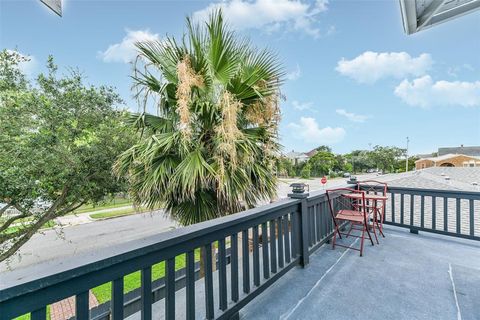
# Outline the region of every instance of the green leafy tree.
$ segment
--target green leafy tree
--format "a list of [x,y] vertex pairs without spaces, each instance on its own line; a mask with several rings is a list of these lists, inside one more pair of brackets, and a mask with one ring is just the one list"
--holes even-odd
[[329,151],[319,151],[307,161],[310,167],[312,176],[318,177],[322,176],[327,175],[336,167],[337,160],[335,154]]
[[318,152],[325,152],[332,153],[332,151],[331,147],[325,145],[321,145],[323,146],[320,146],[314,149]]
[[159,109],[156,115],[143,112],[132,121],[141,135],[141,140],[122,155],[115,166],[119,175],[127,175],[131,183],[131,194],[137,203],[151,207],[163,204],[168,214],[182,225],[193,224],[240,211],[246,206],[253,207],[258,200],[274,198],[276,191],[275,160],[278,153],[277,132],[279,117],[279,89],[283,72],[276,57],[266,50],[258,50],[227,28],[220,11],[211,15],[206,25],[196,25],[187,18],[187,34],[179,41],[173,38],[167,38],[161,42],[141,42],[136,44],[139,54],[133,79],[139,96],[147,107],[152,100]]
[[35,86],[31,86],[18,67],[23,58],[18,53],[4,50],[0,54],[0,192],[0,262],[11,256],[43,226],[58,217],[66,214],[86,203],[95,203],[100,201],[107,195],[112,194],[124,189],[124,183],[113,175],[112,166],[117,156],[131,144],[131,135],[121,121],[122,113],[115,108],[121,101],[111,88],[87,86],[83,84],[81,75],[76,72],[60,79],[56,75],[56,67],[51,56],[48,60],[48,73],[39,75]]
[[[395,172],[405,172],[405,159],[398,159],[395,164]],[[414,157],[409,157],[408,162],[408,170],[411,171],[415,169],[415,161],[419,159],[418,157],[412,156]]]
[[305,179],[310,179],[311,177],[311,165],[308,163],[306,163],[302,168],[300,174],[301,177]]
[[355,173],[364,171],[376,167],[375,163],[373,161],[369,151],[363,150],[356,150],[344,155],[345,160],[349,163],[351,164],[352,168],[350,172]]
[[339,154],[335,154],[335,157],[332,170],[335,172],[348,171],[345,167],[347,163],[346,160],[343,155]]
[[291,160],[285,157],[279,157],[276,162],[277,168],[277,175],[287,177],[291,177],[295,176],[295,170],[294,165]]
[[376,167],[386,172],[394,172],[396,163],[401,157],[405,157],[406,150],[401,148],[396,147],[392,147],[386,146],[387,147],[377,145],[369,154],[373,163],[375,163]]
[[343,171],[346,172],[352,173],[354,172],[353,169],[353,165],[351,163],[347,162],[346,161],[343,167]]

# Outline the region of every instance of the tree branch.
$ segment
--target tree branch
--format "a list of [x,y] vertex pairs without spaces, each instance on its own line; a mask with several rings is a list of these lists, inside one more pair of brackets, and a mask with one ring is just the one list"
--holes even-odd
[[55,210],[65,201],[65,199],[68,193],[68,187],[64,187],[61,194],[55,201],[52,205],[41,218],[34,223],[23,229],[21,231],[25,231],[24,235],[22,236],[16,241],[6,250],[0,252],[0,263],[12,255],[17,251],[46,223],[54,218],[59,213]]
[[74,211],[80,207],[84,204],[85,204],[85,201],[83,200],[79,201],[81,202],[76,202],[71,205],[70,206],[59,211],[56,215],[56,217],[59,217],[68,213]]
[[33,224],[21,230],[21,232],[26,231],[24,235],[19,239],[13,243],[11,247],[5,251],[2,251],[0,255],[0,263],[12,255],[24,244],[47,222],[51,220],[54,216],[55,211],[51,211],[49,210],[47,214],[43,216]]
[[27,212],[16,216],[14,216],[6,220],[4,224],[1,226],[0,227],[0,233],[6,230],[11,224],[17,220],[22,219],[20,218],[25,218],[31,215],[29,214],[31,213]]
[[13,207],[19,211],[24,214],[32,214],[29,212],[30,211],[26,209],[19,204],[13,204]]
[[12,206],[11,204],[6,204],[5,206],[0,209],[0,218],[4,213],[4,212]]
[[20,235],[24,232],[24,229],[20,229],[14,232],[4,234],[0,234],[0,244],[3,244],[4,242],[14,238]]

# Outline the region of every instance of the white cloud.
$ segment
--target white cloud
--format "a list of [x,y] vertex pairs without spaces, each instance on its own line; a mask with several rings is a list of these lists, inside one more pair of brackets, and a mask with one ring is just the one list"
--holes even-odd
[[345,130],[343,128],[339,127],[334,128],[330,127],[320,128],[317,122],[314,118],[308,117],[301,117],[299,123],[290,123],[288,126],[293,129],[296,130],[295,133],[300,135],[300,137],[309,142],[314,142],[318,145],[323,144],[329,145],[337,143],[343,140],[346,134]]
[[18,54],[24,61],[20,62],[18,66],[21,71],[26,75],[29,76],[33,76],[38,66],[38,63],[36,59],[33,55],[27,55],[20,52],[16,50],[13,50],[7,49],[7,52],[11,54]]
[[292,101],[292,103],[294,109],[301,111],[306,110],[312,110],[313,103],[311,102],[303,102],[303,103],[296,100]]
[[447,74],[452,77],[458,77],[458,74],[462,72],[463,71],[471,71],[469,72],[476,70],[469,64],[462,64],[464,65],[449,67],[447,70]]
[[343,57],[338,63],[336,69],[338,72],[355,80],[360,83],[373,83],[380,79],[389,77],[402,78],[409,76],[420,76],[425,74],[430,68],[433,63],[433,61],[429,54],[424,53],[415,58],[404,52],[388,52],[380,53],[367,51],[351,60],[347,60]]
[[325,34],[326,36],[330,36],[336,33],[337,31],[335,26],[334,25],[330,25],[327,30]]
[[349,120],[353,122],[357,122],[362,123],[366,121],[371,116],[357,114],[349,112],[343,109],[338,109],[337,108],[336,113],[345,117]]
[[434,82],[430,76],[428,75],[415,79],[411,81],[404,79],[395,89],[395,94],[408,104],[414,106],[426,107],[435,106],[446,106],[451,105],[469,107],[480,106],[480,81],[471,82],[459,81],[438,81]]
[[99,56],[103,61],[108,62],[119,62],[128,63],[134,60],[137,53],[136,50],[135,43],[141,41],[159,41],[160,39],[158,34],[151,33],[148,29],[144,30],[130,30],[126,29],[126,35],[120,43],[113,44],[108,47],[105,51],[99,52]]
[[322,36],[321,30],[318,26],[319,14],[327,10],[328,0],[318,0],[313,3],[309,3],[301,0],[255,0],[251,1],[245,0],[229,0],[218,3],[211,3],[205,8],[194,13],[193,18],[197,21],[206,21],[210,13],[214,10],[221,8],[226,19],[231,26],[235,29],[240,30],[252,28],[261,29],[267,32],[274,32],[285,28],[291,30],[301,31],[315,38]]
[[301,76],[301,71],[299,66],[297,63],[296,68],[296,69],[286,74],[286,79],[289,80],[293,81],[298,80]]

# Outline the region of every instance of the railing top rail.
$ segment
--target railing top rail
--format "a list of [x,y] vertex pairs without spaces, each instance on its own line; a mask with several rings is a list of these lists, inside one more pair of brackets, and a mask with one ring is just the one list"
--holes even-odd
[[22,283],[11,284],[0,283],[0,302],[6,301],[21,295],[60,283],[77,277],[109,268],[121,263],[137,258],[183,243],[210,235],[227,228],[232,228],[257,219],[277,211],[298,205],[301,201],[297,199],[291,199],[287,198],[276,202],[223,217],[161,233],[141,239],[132,241],[125,243],[120,246],[116,246],[92,255],[87,256],[69,257],[68,266],[62,266],[60,271],[58,268],[50,270],[48,275],[42,276],[32,275],[32,277],[22,279]]
[[451,190],[439,189],[424,188],[404,187],[394,186],[388,185],[387,192],[391,192],[400,191],[416,194],[416,193],[429,194],[443,194],[449,197],[478,197],[480,200],[480,192],[478,191]]
[[320,190],[316,191],[312,191],[307,199],[308,202],[310,202],[318,200],[322,200],[322,199],[326,201],[326,190]]
[[[88,276],[97,272],[104,272],[111,268],[135,261],[138,259],[153,255],[157,258],[157,253],[167,251],[174,255],[180,247],[189,250],[202,245],[207,240],[212,241],[219,234],[239,231],[250,223],[256,223],[263,218],[269,219],[278,212],[280,214],[289,210],[293,210],[303,200],[286,198],[276,202],[234,214],[212,220],[147,237],[104,249],[92,254],[69,257],[62,266],[53,268],[46,274],[40,275],[35,272],[19,281],[0,281],[0,303],[33,292],[84,276]],[[387,191],[417,195],[428,195],[452,198],[458,198],[480,200],[480,192],[470,191],[431,189],[389,186]],[[305,199],[307,203],[327,201],[326,190],[318,190],[310,193],[309,197]]]

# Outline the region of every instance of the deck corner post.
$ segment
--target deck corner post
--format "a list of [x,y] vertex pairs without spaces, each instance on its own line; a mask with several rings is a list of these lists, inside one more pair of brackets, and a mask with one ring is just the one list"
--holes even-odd
[[300,260],[300,264],[304,269],[309,263],[309,252],[308,248],[309,244],[308,238],[309,234],[308,221],[308,212],[307,199],[310,193],[304,192],[298,193],[294,192],[287,195],[289,198],[302,200],[299,204],[299,208],[298,217],[295,229],[298,234],[296,235],[297,243],[296,251],[299,256]]
[[415,234],[419,234],[419,230],[415,228],[410,228],[410,233]]
[[307,201],[305,197],[301,202],[300,207],[300,216],[299,226],[300,240],[300,264],[304,269],[309,263],[309,251],[308,244],[309,246],[308,235],[308,230],[309,232],[308,223],[308,216]]

